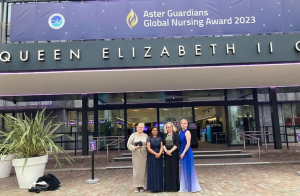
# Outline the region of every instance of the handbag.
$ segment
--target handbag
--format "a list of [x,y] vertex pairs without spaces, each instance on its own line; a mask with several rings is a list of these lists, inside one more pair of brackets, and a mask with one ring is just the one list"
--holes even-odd
[[138,141],[140,142],[136,142],[135,141],[134,146],[143,146],[142,141]]

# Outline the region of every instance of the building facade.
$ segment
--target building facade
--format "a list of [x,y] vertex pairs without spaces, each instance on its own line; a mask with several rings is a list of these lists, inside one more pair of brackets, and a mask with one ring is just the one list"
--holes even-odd
[[[19,1],[1,1],[1,11],[0,80],[0,111],[2,115],[25,116],[34,116],[37,110],[46,107],[47,112],[56,117],[56,121],[65,122],[58,132],[67,134],[76,138],[76,144],[64,137],[57,141],[67,149],[82,149],[82,154],[88,154],[88,140],[93,137],[124,136],[126,140],[134,130],[136,123],[145,122],[145,133],[151,126],[157,126],[162,131],[165,123],[170,121],[178,125],[181,118],[185,118],[197,124],[200,135],[207,138],[204,142],[218,143],[213,136],[207,136],[207,129],[218,129],[223,135],[219,142],[229,145],[242,145],[243,141],[239,135],[239,131],[270,131],[266,142],[263,136],[262,142],[274,143],[275,149],[281,149],[284,142],[298,142],[297,135],[300,131],[300,83],[298,75],[300,71],[300,37],[298,33],[282,33],[249,35],[245,34],[230,36],[205,36],[128,39],[58,40],[40,41],[10,42],[11,5],[22,3]],[[5,124],[0,120],[0,128],[5,131]],[[27,4],[40,2],[21,1]]]

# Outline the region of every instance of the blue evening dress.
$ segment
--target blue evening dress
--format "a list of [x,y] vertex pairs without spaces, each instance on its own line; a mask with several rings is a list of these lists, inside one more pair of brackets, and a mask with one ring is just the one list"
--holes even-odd
[[[190,146],[188,150],[187,150],[183,159],[180,159],[180,191],[178,192],[197,192],[201,190],[200,186],[198,182],[197,176],[194,164],[194,160],[193,153],[191,148]],[[181,155],[185,148],[187,143],[185,134],[186,134],[187,129],[185,130],[180,132],[179,136],[180,150],[180,155]]]

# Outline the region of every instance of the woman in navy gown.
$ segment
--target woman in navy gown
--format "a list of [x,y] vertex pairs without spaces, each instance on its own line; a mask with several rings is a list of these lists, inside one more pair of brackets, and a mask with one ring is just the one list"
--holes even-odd
[[197,176],[194,164],[194,159],[192,150],[190,146],[191,136],[190,132],[187,128],[188,124],[188,122],[186,119],[182,119],[180,122],[182,130],[179,135],[179,139],[180,147],[179,146],[180,154],[180,188],[179,192],[197,192],[201,190],[200,186],[198,182]]
[[163,161],[162,157],[163,145],[162,138],[158,136],[158,130],[155,126],[151,129],[151,133],[147,140],[148,157],[147,180],[147,190],[149,190],[153,192],[159,192],[164,190],[163,183]]

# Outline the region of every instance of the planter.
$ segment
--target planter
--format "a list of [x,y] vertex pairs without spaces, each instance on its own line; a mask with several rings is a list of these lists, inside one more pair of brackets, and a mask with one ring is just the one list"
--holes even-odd
[[29,158],[28,159],[22,175],[22,172],[23,166],[25,159],[25,158],[18,159],[14,159],[12,160],[12,164],[15,168],[15,170],[19,186],[20,189],[27,189],[40,177],[44,175],[44,172],[46,164],[48,160],[48,154],[44,156]]
[[0,164],[0,178],[4,178],[9,177],[11,172],[12,166],[12,160],[15,156],[13,153],[12,155],[8,155],[6,158],[6,155],[4,155],[1,157]]

